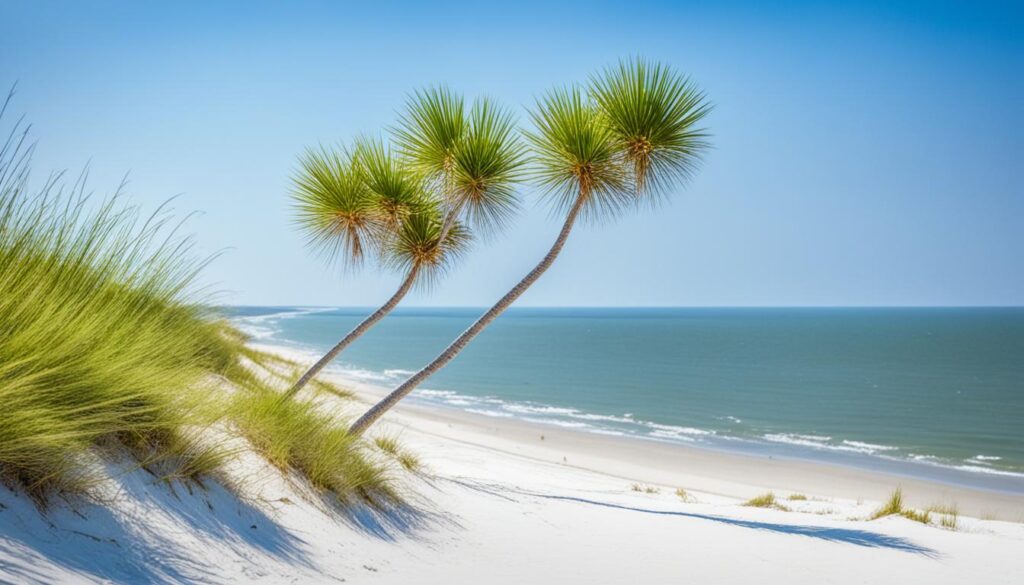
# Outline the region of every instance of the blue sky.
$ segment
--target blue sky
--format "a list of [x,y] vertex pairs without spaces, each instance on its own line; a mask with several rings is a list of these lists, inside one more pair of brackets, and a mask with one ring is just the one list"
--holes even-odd
[[[148,208],[177,193],[176,208],[204,212],[189,224],[205,253],[228,248],[206,275],[227,303],[375,306],[398,284],[396,275],[369,270],[350,276],[327,269],[304,249],[290,222],[287,193],[296,155],[306,146],[376,132],[391,122],[410,89],[443,82],[471,96],[488,94],[523,112],[544,89],[577,80],[623,56],[639,54],[667,62],[692,76],[716,105],[708,123],[715,147],[695,180],[658,211],[639,211],[612,224],[579,228],[553,269],[519,301],[523,305],[1024,305],[1024,14],[1013,3],[800,3],[624,2],[467,4],[360,2],[219,3],[0,2],[0,85],[19,84],[15,110],[32,120],[38,144],[35,172],[90,165],[92,189],[108,194],[128,172],[130,195]],[[439,287],[410,296],[409,305],[487,305],[499,297],[543,255],[560,225],[526,188],[524,212],[504,237],[480,247]]]

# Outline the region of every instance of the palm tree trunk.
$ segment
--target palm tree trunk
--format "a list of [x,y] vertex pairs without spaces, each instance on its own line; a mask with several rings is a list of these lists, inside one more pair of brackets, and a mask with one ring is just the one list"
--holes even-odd
[[351,343],[358,338],[389,313],[393,310],[410,289],[415,281],[420,266],[414,265],[410,270],[398,289],[388,301],[360,323],[353,329],[338,343],[309,369],[287,392],[282,395],[281,401],[287,401],[296,394],[325,367],[332,361]]
[[570,210],[559,235],[545,257],[514,287],[455,340],[436,358],[429,364],[408,379],[369,410],[350,427],[349,433],[355,435],[362,434],[367,428],[420,384],[456,357],[467,344],[515,301],[522,294],[551,266],[563,247],[586,198],[580,195]]

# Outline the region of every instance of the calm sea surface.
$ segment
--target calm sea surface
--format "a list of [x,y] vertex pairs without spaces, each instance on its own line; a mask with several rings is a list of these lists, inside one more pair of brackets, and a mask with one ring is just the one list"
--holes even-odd
[[[1024,308],[963,309],[511,309],[475,340],[461,355],[414,394],[414,399],[499,417],[512,417],[587,431],[872,467],[1024,494]],[[399,309],[347,350],[335,367],[349,376],[391,387],[435,356],[483,311],[479,309]],[[324,351],[368,313],[369,309],[320,309],[281,307],[239,307],[227,309],[237,324],[259,340],[317,353]]]

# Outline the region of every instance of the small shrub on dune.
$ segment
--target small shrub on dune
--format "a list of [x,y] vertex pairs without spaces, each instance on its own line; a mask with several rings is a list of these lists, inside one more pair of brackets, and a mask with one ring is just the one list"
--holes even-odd
[[929,524],[932,519],[928,510],[920,511],[909,509],[904,507],[903,496],[901,488],[896,488],[887,501],[871,515],[869,519],[872,520],[894,515],[899,515],[911,520],[925,524]]
[[679,499],[685,503],[695,503],[697,500],[683,488],[676,488],[675,494]]
[[896,488],[892,493],[887,501],[871,515],[870,519],[872,520],[888,516],[902,514],[903,510],[903,498],[901,488]]
[[778,502],[776,497],[773,492],[767,492],[749,500],[743,504],[743,506],[765,508],[772,508],[784,511],[789,511],[789,508]]

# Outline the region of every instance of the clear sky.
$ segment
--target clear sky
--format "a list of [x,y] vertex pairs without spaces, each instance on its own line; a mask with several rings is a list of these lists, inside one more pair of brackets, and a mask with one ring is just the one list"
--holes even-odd
[[[296,154],[309,145],[342,141],[389,125],[410,89],[443,82],[471,96],[488,94],[523,112],[549,86],[578,80],[621,57],[639,54],[669,63],[692,76],[716,105],[707,122],[715,144],[696,180],[658,211],[638,211],[616,223],[578,229],[553,269],[518,302],[527,305],[1024,305],[1024,17],[1020,3],[951,2],[803,3],[751,2],[411,3],[365,2],[209,3],[65,2],[0,0],[0,86],[19,82],[15,110],[33,122],[38,144],[36,173],[91,164],[91,188],[106,194],[129,172],[131,196],[149,208],[178,193],[177,208],[204,212],[190,224],[205,252],[229,248],[206,275],[229,303],[368,306],[381,303],[398,283],[395,275],[368,270],[353,276],[330,271],[306,251],[291,224],[287,194]],[[477,249],[440,287],[410,296],[409,305],[487,305],[497,299],[542,256],[560,226],[526,189],[524,212],[504,237]]]

